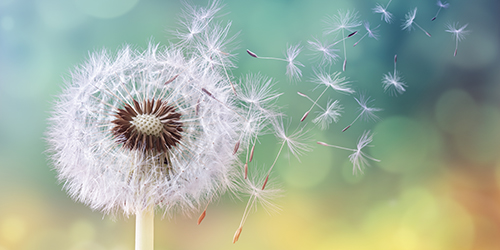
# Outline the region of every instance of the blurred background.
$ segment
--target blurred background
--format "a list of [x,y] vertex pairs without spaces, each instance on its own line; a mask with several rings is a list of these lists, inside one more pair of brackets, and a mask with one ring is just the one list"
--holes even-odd
[[[358,115],[358,105],[352,97],[327,90],[327,97],[340,100],[345,109],[341,119],[322,131],[311,122],[305,124],[310,133],[308,144],[314,149],[298,160],[285,154],[279,159],[274,176],[284,192],[275,202],[282,209],[276,214],[260,209],[250,215],[239,240],[234,246],[231,242],[248,198],[240,200],[228,197],[209,206],[207,216],[201,225],[196,225],[197,214],[167,218],[157,217],[155,223],[155,249],[278,249],[411,250],[415,249],[486,250],[500,248],[500,30],[498,13],[500,2],[492,0],[450,1],[450,7],[442,10],[436,20],[430,21],[439,9],[434,0],[394,0],[387,9],[394,15],[393,24],[384,23],[371,9],[378,3],[385,5],[388,1],[356,0],[343,1],[317,0],[300,1],[286,0],[262,0],[248,1],[226,0],[219,21],[232,21],[232,35],[238,32],[237,67],[232,73],[236,77],[259,72],[274,79],[283,95],[279,102],[292,120],[290,126],[292,131],[312,102],[296,94],[299,90],[315,99],[321,92],[311,80],[319,61],[309,60],[314,57],[306,42],[315,38],[332,41],[334,35],[324,36],[327,17],[349,9],[359,11],[360,19],[369,21],[372,28],[380,24],[378,40],[366,37],[355,47],[351,46],[367,31],[360,25],[358,34],[346,42],[348,61],[346,73],[355,89],[374,99],[373,106],[383,109],[377,121],[357,121],[346,133],[340,131]],[[164,44],[176,41],[170,31],[179,28],[178,19],[183,5],[178,1],[114,0],[0,0],[0,250],[68,249],[73,250],[131,250],[134,246],[134,218],[111,218],[74,201],[66,195],[47,159],[44,136],[53,101],[72,69],[86,60],[90,52],[106,48],[114,52],[127,43],[144,49],[151,40]],[[348,151],[316,145],[316,140],[353,149],[364,130],[374,131],[373,145],[364,152],[382,161],[373,163],[361,174],[353,175]],[[301,81],[290,83],[285,75],[285,62],[254,59],[245,53],[247,48],[261,56],[282,57],[287,46],[298,43],[304,47],[297,60],[304,64]],[[398,68],[408,85],[407,92],[393,97],[382,90],[382,75],[393,71],[393,56],[398,54]],[[280,146],[271,136],[263,139],[255,154],[259,163],[271,164]],[[469,35],[459,43],[457,57],[452,56],[456,45],[452,35],[445,32],[446,23],[468,24]],[[430,39],[421,30],[401,31],[401,24],[405,13],[418,6],[415,22],[432,34]],[[326,67],[329,72],[342,71],[342,57],[336,64]],[[191,1],[197,5],[207,6],[207,1]],[[325,106],[326,96],[318,104]]]

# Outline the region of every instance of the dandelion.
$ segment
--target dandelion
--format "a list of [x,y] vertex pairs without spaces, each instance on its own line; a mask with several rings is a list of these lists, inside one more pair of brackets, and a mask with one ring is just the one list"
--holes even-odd
[[353,174],[357,174],[357,171],[362,172],[365,167],[370,165],[369,164],[368,160],[379,162],[380,160],[374,158],[368,155],[362,151],[365,147],[369,146],[373,139],[373,135],[370,134],[370,131],[364,131],[357,144],[357,148],[355,149],[347,148],[339,146],[333,145],[328,144],[323,142],[317,142],[317,144],[325,146],[332,147],[345,150],[355,152],[348,156],[350,161],[353,165]]
[[410,11],[405,15],[405,19],[402,25],[402,30],[404,30],[408,29],[408,31],[411,31],[413,28],[413,23],[429,37],[431,37],[430,33],[429,33],[425,30],[419,25],[415,22],[414,21],[417,11],[417,7],[416,7],[412,10],[414,11]]
[[336,61],[339,57],[340,56],[335,53],[339,51],[340,50],[332,48],[336,43],[329,44],[325,43],[322,43],[315,38],[315,41],[306,41],[310,44],[311,50],[312,50],[319,53],[320,61],[321,59],[320,65],[331,64],[331,63]]
[[376,39],[374,40],[378,40],[378,34],[376,32],[378,27],[380,27],[380,24],[376,26],[373,30],[371,28],[370,30],[370,25],[368,21],[365,21],[363,24],[365,28],[367,31],[353,46],[353,47],[355,46],[363,39],[368,35],[370,37]]
[[437,2],[438,7],[439,7],[437,12],[435,16],[430,20],[433,21],[437,18],[439,13],[440,13],[441,9],[447,9],[450,5],[449,3],[445,2],[444,3],[439,0]]
[[[361,25],[361,22],[357,19],[359,19],[359,15],[357,11],[352,11],[352,12],[348,10],[344,13],[339,10],[337,15],[330,17],[327,21],[329,25],[332,25],[326,30],[325,34],[340,32],[342,36],[344,55],[343,71],[347,70],[346,69],[347,57],[345,43],[345,38],[353,36],[355,33],[353,29]],[[353,32],[346,37],[345,34],[345,30]]]
[[456,28],[459,26],[458,22],[454,22],[456,23],[446,25],[447,29],[446,32],[448,32],[452,34],[454,39],[456,42],[455,50],[454,52],[454,56],[456,56],[458,48],[458,45],[459,41],[463,40],[465,37],[469,32],[470,31],[464,29],[469,25],[467,24],[466,24],[459,28]]
[[[184,23],[200,22],[200,30],[193,32],[188,30],[181,43],[164,46],[151,43],[145,51],[137,51],[126,45],[115,56],[106,51],[91,53],[88,60],[73,71],[70,78],[66,80],[66,87],[56,101],[50,120],[47,138],[51,160],[65,189],[72,198],[106,214],[122,213],[126,216],[136,215],[136,249],[149,250],[153,248],[153,220],[156,210],[163,211],[164,215],[171,215],[178,211],[189,213],[209,203],[227,191],[234,192],[244,191],[248,183],[241,176],[240,148],[249,148],[262,133],[271,133],[278,115],[274,101],[281,94],[271,91],[272,83],[263,77],[250,76],[242,81],[241,95],[236,95],[227,70],[233,66],[230,54],[222,52],[230,38],[227,31],[228,27],[209,22],[220,7],[215,0],[208,8],[191,7]],[[202,221],[206,214],[206,207],[197,223]]]
[[391,23],[392,21],[392,13],[388,12],[387,9],[389,5],[392,1],[393,0],[390,0],[385,7],[377,3],[376,7],[371,10],[375,13],[381,14],[381,20],[383,20],[387,23]]
[[302,94],[302,96],[309,98],[313,103],[309,110],[303,115],[301,121],[304,121],[310,112],[317,103],[321,97],[325,94],[328,89],[331,88],[338,92],[347,94],[351,94],[355,91],[349,87],[350,81],[347,80],[348,78],[344,76],[340,76],[341,72],[336,72],[332,74],[328,74],[324,72],[319,72],[315,71],[316,77],[313,81],[320,85],[325,85],[325,88],[315,101],[312,101],[307,95]]
[[384,91],[388,91],[389,90],[392,94],[396,95],[397,94],[401,94],[405,91],[405,87],[407,87],[406,83],[404,83],[399,75],[399,73],[396,69],[397,59],[397,55],[395,55],[394,60],[394,70],[392,75],[391,72],[390,72],[384,75],[382,80]]
[[365,97],[362,93],[359,98],[353,97],[360,106],[359,110],[360,114],[347,126],[342,130],[342,132],[346,131],[349,128],[360,118],[364,118],[366,120],[375,120],[379,118],[373,113],[375,112],[382,111],[382,109],[373,107],[368,107],[368,105],[374,100],[369,98],[371,97]]
[[297,67],[299,66],[303,67],[305,66],[301,63],[295,60],[296,58],[299,54],[302,48],[299,43],[298,45],[292,46],[288,46],[285,54],[285,58],[265,57],[257,56],[257,54],[249,50],[247,50],[247,52],[250,56],[261,59],[284,61],[288,63],[286,69],[286,74],[292,82],[294,80],[299,80],[302,75],[301,70]]

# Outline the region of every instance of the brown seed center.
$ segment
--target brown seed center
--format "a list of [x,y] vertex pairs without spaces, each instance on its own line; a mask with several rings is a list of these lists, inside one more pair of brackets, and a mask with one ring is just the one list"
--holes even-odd
[[118,143],[129,149],[153,151],[158,152],[166,152],[170,149],[178,144],[182,137],[181,132],[183,132],[183,125],[180,121],[181,114],[176,111],[175,107],[168,105],[165,101],[151,99],[140,103],[133,99],[133,104],[125,104],[124,107],[117,110],[114,116],[116,118],[111,122],[115,125],[111,130]]

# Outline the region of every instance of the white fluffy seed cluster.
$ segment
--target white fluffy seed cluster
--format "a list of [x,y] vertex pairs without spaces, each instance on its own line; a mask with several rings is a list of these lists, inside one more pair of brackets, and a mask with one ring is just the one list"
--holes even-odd
[[[181,21],[184,27],[175,34],[181,41],[167,47],[151,43],[145,51],[138,51],[126,46],[114,55],[106,51],[92,53],[86,62],[72,71],[70,78],[65,81],[66,87],[57,100],[51,116],[47,137],[51,160],[60,180],[71,197],[107,214],[121,212],[127,216],[151,207],[160,208],[168,214],[178,210],[187,213],[197,209],[229,190],[234,193],[247,192],[254,187],[243,176],[241,153],[245,152],[247,157],[258,136],[273,130],[276,126],[279,114],[274,102],[280,94],[272,90],[272,81],[258,75],[250,75],[238,82],[233,80],[229,71],[233,66],[231,48],[232,37],[228,37],[230,23],[224,26],[211,21],[220,7],[215,3],[207,8],[191,7],[184,15]],[[149,100],[160,100],[175,108],[175,112],[181,114],[179,121],[182,126],[181,139],[165,152],[158,153],[153,150],[137,149],[123,146],[127,139],[111,133],[116,112],[124,108],[124,102],[132,108]],[[151,135],[158,135],[163,127],[158,118],[147,115],[136,115],[132,122],[140,132]],[[157,139],[154,143],[167,143]]]
[[163,129],[163,125],[161,122],[159,118],[154,115],[146,114],[140,114],[133,118],[132,117],[133,121],[129,122],[134,125],[137,130],[145,134],[159,136]]

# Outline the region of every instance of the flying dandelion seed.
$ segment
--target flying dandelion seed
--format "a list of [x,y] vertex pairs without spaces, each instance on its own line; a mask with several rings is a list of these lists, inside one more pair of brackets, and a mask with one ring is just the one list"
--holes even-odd
[[403,82],[401,77],[399,73],[396,69],[397,59],[397,55],[395,55],[394,60],[394,70],[392,75],[390,72],[384,75],[382,81],[384,90],[385,92],[390,91],[390,93],[394,95],[401,94],[405,91],[405,89],[407,86],[405,82]]
[[355,43],[354,43],[353,47],[354,47],[362,40],[368,35],[368,37],[375,38],[373,39],[378,40],[377,28],[380,27],[380,24],[375,27],[374,29],[370,29],[370,25],[368,21],[365,21],[363,24],[367,32]]
[[[330,26],[326,29],[325,34],[335,33],[340,32],[342,37],[344,57],[343,70],[344,72],[346,69],[347,59],[347,55],[345,43],[345,38],[350,37],[355,34],[354,28],[355,28],[361,25],[361,22],[357,19],[359,19],[359,15],[357,11],[353,11],[347,10],[345,13],[339,10],[337,15],[332,16],[327,19],[327,24]],[[352,32],[346,37],[345,34],[345,30]]]
[[369,146],[373,139],[373,135],[371,135],[369,130],[364,132],[357,143],[357,148],[355,149],[347,148],[339,146],[333,145],[328,144],[323,142],[317,142],[317,144],[324,146],[332,147],[340,149],[355,152],[349,155],[349,160],[353,165],[353,174],[356,174],[358,171],[362,173],[364,168],[369,165],[369,160],[379,162],[380,160],[374,158],[368,155],[362,151],[365,147]]
[[304,142],[307,138],[307,134],[302,127],[291,134],[288,133],[287,128],[282,118],[273,120],[273,125],[277,133],[276,135],[281,142],[281,145],[273,163],[265,174],[260,177],[253,180],[254,181],[249,181],[250,185],[246,185],[250,196],[243,214],[240,224],[233,237],[233,243],[239,240],[244,224],[246,221],[252,208],[255,208],[257,201],[266,208],[276,208],[273,203],[271,203],[269,198],[279,194],[279,190],[272,187],[270,188],[268,184],[271,173],[284,149],[286,145],[289,152],[297,158],[305,152],[311,150],[308,144]]
[[452,34],[454,39],[456,42],[455,50],[454,52],[454,56],[458,55],[457,54],[458,47],[458,43],[464,39],[465,39],[465,34],[466,36],[469,32],[470,31],[464,29],[469,25],[467,24],[466,24],[459,28],[456,28],[459,26],[458,22],[454,22],[456,23],[446,25],[447,28],[448,29],[444,31],[451,33]]
[[411,11],[410,11],[405,15],[405,19],[402,25],[402,30],[404,30],[408,29],[408,31],[411,31],[413,29],[413,25],[417,26],[420,30],[421,30],[429,37],[431,37],[430,33],[429,33],[420,26],[414,20],[416,16],[417,11],[417,7],[416,7]]
[[344,132],[352,126],[359,118],[363,118],[366,120],[375,120],[379,118],[374,113],[374,112],[378,112],[383,110],[382,109],[373,107],[368,107],[369,104],[374,101],[374,100],[369,97],[365,97],[365,95],[361,94],[359,98],[353,97],[360,106],[359,110],[360,114],[347,126],[341,131]]
[[196,36],[204,31],[212,20],[217,12],[221,10],[222,6],[221,6],[219,1],[213,1],[210,7],[206,8],[195,6],[190,5],[185,3],[184,8],[180,16],[179,22],[182,29],[174,31],[174,34],[180,39],[182,43],[186,42],[187,43],[191,42]]
[[320,59],[320,65],[329,65],[338,60],[339,56],[339,55],[335,53],[339,51],[338,49],[331,48],[338,43],[334,43],[330,44],[325,43],[321,43],[318,39],[314,38],[315,41],[307,41],[310,45],[311,50],[319,54],[318,56]]
[[[136,249],[149,250],[153,248],[153,221],[155,210],[161,210],[166,215],[172,215],[176,212],[190,213],[200,207],[205,207],[198,224],[206,217],[206,205],[226,192],[246,192],[248,181],[242,178],[240,155],[243,149],[247,149],[247,160],[253,158],[253,149],[259,135],[273,132],[277,118],[281,116],[275,102],[280,94],[272,90],[272,81],[258,75],[251,75],[241,81],[238,96],[228,70],[234,66],[229,44],[233,38],[227,35],[230,25],[211,22],[220,5],[217,0],[206,8],[187,7],[182,24],[187,26],[186,30],[175,32],[182,42],[165,46],[151,43],[145,51],[137,51],[126,45],[115,56],[106,51],[91,53],[88,60],[73,71],[70,78],[66,80],[66,87],[58,97],[51,116],[47,133],[50,157],[59,178],[68,193],[72,198],[106,214],[136,215]],[[299,154],[302,144],[294,141],[293,137],[288,137],[286,143],[294,154]]]
[[338,100],[333,101],[329,100],[325,109],[320,107],[322,111],[317,112],[319,114],[314,120],[313,118],[313,123],[318,124],[321,129],[323,130],[327,129],[332,122],[338,122],[339,117],[340,117],[343,110],[343,109],[342,105],[340,105]]
[[233,237],[233,243],[236,243],[239,239],[244,225],[250,213],[255,210],[258,204],[261,204],[264,209],[269,212],[278,211],[282,209],[276,205],[271,201],[281,196],[281,190],[275,187],[267,185],[265,189],[261,187],[269,180],[268,176],[264,176],[261,174],[255,175],[256,177],[251,180],[247,180],[248,184],[244,186],[248,187],[243,191],[250,196],[244,211],[240,224]]
[[391,23],[392,21],[392,13],[388,12],[387,9],[389,5],[392,1],[393,0],[390,0],[385,7],[377,3],[376,7],[372,9],[373,13],[381,14],[381,20],[383,20],[387,23]]
[[439,7],[437,12],[435,16],[430,20],[433,21],[438,17],[438,16],[442,8],[447,9],[450,5],[450,4],[446,2],[442,2],[439,0],[437,2],[438,7]]
[[338,92],[346,94],[351,94],[355,91],[351,88],[349,86],[350,81],[347,80],[348,78],[344,76],[340,76],[341,72],[336,72],[332,74],[328,74],[324,72],[319,71],[315,71],[316,78],[312,80],[319,85],[325,85],[325,88],[315,101],[312,101],[307,95],[300,93],[299,94],[307,98],[313,102],[312,106],[310,108],[303,116],[301,121],[304,121],[310,112],[317,104],[319,100],[326,92],[330,88],[331,88]]
[[302,75],[302,73],[298,66],[304,67],[305,66],[301,63],[295,60],[301,51],[302,47],[298,44],[294,46],[288,46],[285,54],[285,58],[265,57],[257,56],[257,54],[247,49],[247,53],[251,56],[255,58],[271,60],[275,60],[287,62],[288,63],[286,69],[286,74],[289,78],[292,81],[299,80]]

